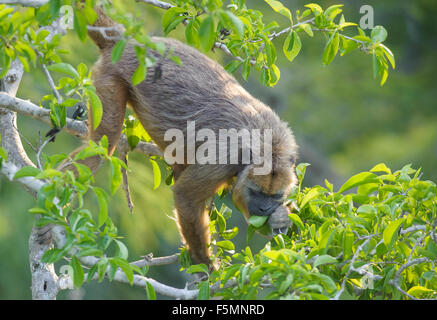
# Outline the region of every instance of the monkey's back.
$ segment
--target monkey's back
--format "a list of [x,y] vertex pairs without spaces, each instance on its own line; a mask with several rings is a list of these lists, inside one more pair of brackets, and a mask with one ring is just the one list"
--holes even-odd
[[130,85],[130,80],[138,65],[133,46],[128,45],[120,61],[114,65],[110,63],[111,51],[103,52],[101,66],[107,68],[111,68],[111,74],[123,78],[125,83],[129,86],[129,101],[145,128],[160,148],[164,149],[170,142],[163,141],[165,132],[170,129],[178,129],[186,133],[187,121],[195,121],[196,130],[206,128],[213,130],[217,134],[219,129],[273,129],[273,141],[292,141],[290,148],[295,146],[291,132],[286,124],[267,106],[253,97],[219,64],[197,50],[174,39],[153,37],[154,41],[163,42],[168,50],[172,50],[172,55],[178,56],[182,62],[181,66],[151,50],[147,54],[155,59],[155,65],[148,70],[146,79],[136,86]]

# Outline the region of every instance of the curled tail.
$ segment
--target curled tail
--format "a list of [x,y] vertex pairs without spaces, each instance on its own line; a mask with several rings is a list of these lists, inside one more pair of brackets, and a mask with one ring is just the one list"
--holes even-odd
[[95,22],[92,26],[88,26],[88,34],[90,38],[94,41],[99,48],[101,50],[112,47],[121,37],[124,31],[123,27],[107,16],[101,8],[96,6],[95,10],[98,16],[97,20]]

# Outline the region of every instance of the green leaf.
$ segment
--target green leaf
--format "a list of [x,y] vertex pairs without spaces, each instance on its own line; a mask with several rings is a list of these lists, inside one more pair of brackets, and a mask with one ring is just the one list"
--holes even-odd
[[306,172],[306,168],[311,165],[308,163],[299,163],[296,168],[296,173],[300,184],[303,180]]
[[389,249],[397,239],[397,233],[401,226],[404,221],[404,218],[402,218],[391,222],[385,229],[383,233],[383,237],[384,243]]
[[119,40],[114,46],[112,50],[111,60],[113,64],[120,60],[120,58],[121,58],[127,42],[127,40]]
[[197,265],[192,265],[186,269],[186,272],[189,273],[204,273],[208,274],[208,267],[204,264],[195,264]]
[[368,172],[363,172],[353,176],[345,182],[339,190],[338,193],[342,193],[355,187],[368,183],[375,183],[379,182],[376,175],[372,173]]
[[73,21],[74,23],[74,28],[80,40],[83,42],[86,40],[87,36],[87,21],[84,14],[83,15],[82,11],[76,9],[75,11],[74,9],[74,17]]
[[321,255],[316,258],[313,264],[314,269],[320,265],[335,263],[337,262],[337,259],[329,255]]
[[133,74],[131,80],[133,85],[135,86],[137,85],[146,79],[147,73],[147,69],[144,63],[145,62],[140,62],[137,68]]
[[227,240],[223,241],[219,241],[215,244],[219,247],[225,250],[231,251],[235,250],[235,246],[234,245],[231,241]]
[[272,0],[265,0],[265,2],[271,6],[273,10],[282,15],[286,17],[290,20],[291,26],[293,23],[293,21],[292,16],[290,10],[283,5],[280,1]]
[[373,205],[365,204],[363,205],[362,205],[357,209],[357,213],[360,214],[364,214],[372,216],[376,218],[377,210]]
[[342,11],[340,8],[344,6],[341,4],[339,5],[333,5],[329,7],[325,10],[324,14],[332,20],[335,19],[336,16],[342,12]]
[[267,221],[269,217],[267,216],[260,216],[252,215],[249,219],[249,224],[257,228],[259,228],[264,225]]
[[382,44],[379,44],[379,45],[382,49],[384,53],[391,65],[394,70],[395,68],[395,59],[393,54],[389,48]]
[[25,177],[29,177],[29,176],[33,177],[41,173],[41,170],[37,168],[29,166],[26,166],[16,172],[14,176],[14,179],[17,179]]
[[199,291],[197,300],[209,300],[210,296],[210,292],[209,283],[208,281],[203,281],[199,283],[198,287]]
[[58,261],[62,258],[63,258],[65,254],[64,250],[60,249],[53,248],[46,251],[43,255],[41,259],[42,262],[47,263],[54,263]]
[[72,256],[70,264],[73,270],[73,282],[75,287],[78,288],[83,284],[84,280],[84,271],[81,265],[79,260],[76,256]]
[[89,25],[90,23],[90,25],[94,24],[98,17],[97,13],[94,11],[92,7],[87,5],[83,9],[83,13]]
[[237,35],[240,39],[243,38],[244,34],[244,31],[245,27],[243,23],[240,19],[239,17],[238,17],[233,13],[229,11],[224,11],[223,13],[229,20],[230,25],[231,25],[233,30]]
[[353,246],[355,238],[353,231],[347,230],[344,232],[343,239],[343,255],[344,259],[345,259],[349,258],[352,254],[353,250]]
[[369,171],[372,172],[384,172],[390,174],[392,173],[390,169],[391,168],[389,168],[383,163],[381,163],[376,165]]
[[202,47],[204,51],[208,51],[212,49],[214,45],[216,37],[215,27],[213,17],[209,16],[203,20],[200,26],[199,31],[199,37],[201,41],[201,47]]
[[171,22],[164,30],[165,35],[167,35],[173,30],[182,22],[187,18],[184,16],[176,16]]
[[92,117],[93,129],[96,130],[100,123],[103,115],[103,109],[102,104],[99,97],[98,96],[93,90],[88,90],[87,88],[86,93],[87,95],[90,100],[91,112],[92,112],[91,117]]
[[196,19],[191,19],[187,25],[185,30],[185,34],[188,44],[198,47],[200,44],[200,39],[198,34],[199,24],[198,20]]
[[107,195],[105,191],[102,189],[98,187],[94,187],[93,189],[96,195],[98,201],[99,207],[98,221],[98,225],[99,227],[103,225],[106,221],[108,217],[108,216]]
[[291,30],[284,43],[283,47],[283,51],[285,55],[291,63],[294,59],[299,53],[301,49],[301,41],[299,35],[293,30]]
[[[184,11],[186,10],[179,7],[172,7],[165,12],[163,16],[162,23],[163,28],[166,35],[171,31],[181,22],[180,18],[182,18],[182,21],[187,17],[183,16],[179,16],[183,13],[187,11]],[[173,22],[178,21],[176,24]]]
[[160,186],[161,182],[161,171],[159,166],[157,162],[151,159],[149,159],[150,163],[152,164],[154,180],[154,189],[156,189]]
[[338,32],[334,32],[328,41],[324,50],[323,57],[323,64],[325,65],[329,65],[337,54],[339,47],[339,36]]
[[110,260],[120,267],[125,274],[127,278],[131,285],[133,285],[134,275],[134,273],[132,267],[126,260],[116,257],[112,258]]
[[423,294],[436,293],[436,291],[422,286],[414,286],[408,290],[407,293],[415,297],[420,298]]
[[156,294],[153,286],[148,282],[146,282],[146,289],[147,299],[150,300],[156,300]]
[[312,28],[310,24],[304,24],[300,25],[300,28],[305,31],[308,35],[308,36],[313,37],[314,35]]
[[243,79],[247,82],[250,75],[251,67],[250,61],[250,57],[248,57],[243,63],[242,75]]
[[386,40],[387,36],[387,32],[385,28],[381,26],[376,26],[372,29],[371,36],[372,42],[377,43],[383,42]]
[[62,63],[58,63],[50,65],[47,68],[48,70],[65,74],[76,79],[79,79],[79,75],[75,68],[69,64],[68,63],[60,62]]
[[122,242],[118,240],[114,239],[115,242],[117,247],[116,257],[127,260],[128,258],[128,250],[125,244]]
[[111,193],[113,196],[121,184],[122,183],[122,179],[121,166],[119,161],[117,158],[111,157],[110,164],[110,169],[111,181],[110,187]]
[[304,196],[299,205],[299,206],[302,210],[306,205],[307,204],[312,200],[319,195],[320,191],[316,188],[312,189]]
[[[4,148],[0,147],[0,159],[1,160],[7,161],[8,155],[8,154]],[[0,167],[1,167],[1,163],[3,162],[0,161]]]
[[319,14],[323,13],[323,10],[321,6],[319,5],[314,3],[310,3],[310,4],[305,5],[305,7],[310,8],[315,15],[319,15]]
[[304,230],[304,225],[302,221],[298,215],[293,213],[291,213],[288,215],[290,219],[294,224],[298,226],[300,230]]

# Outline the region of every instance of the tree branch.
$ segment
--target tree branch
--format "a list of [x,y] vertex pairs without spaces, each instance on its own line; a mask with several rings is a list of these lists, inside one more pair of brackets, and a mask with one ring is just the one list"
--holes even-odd
[[[51,126],[50,111],[40,107],[27,100],[23,100],[12,96],[4,92],[0,92],[0,107],[22,114],[43,122]],[[67,118],[66,125],[63,129],[70,134],[85,139],[88,137],[88,129],[85,122]],[[143,153],[149,155],[154,155],[162,157],[163,155],[162,151],[153,143],[140,142],[133,151]],[[126,136],[122,135],[118,144],[118,148],[125,151],[130,151]]]
[[39,7],[44,5],[48,3],[50,1],[48,0],[0,0],[0,4],[17,5],[19,5],[27,7]]

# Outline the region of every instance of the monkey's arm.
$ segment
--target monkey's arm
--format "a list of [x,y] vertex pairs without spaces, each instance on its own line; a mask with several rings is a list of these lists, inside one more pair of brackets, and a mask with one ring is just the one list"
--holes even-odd
[[188,248],[194,263],[204,263],[211,266],[210,255],[208,247],[210,238],[209,227],[209,217],[205,207],[207,199],[214,196],[217,189],[234,175],[236,169],[230,166],[208,165],[190,165],[181,173],[174,186],[174,197],[177,219],[179,228],[184,241]]

